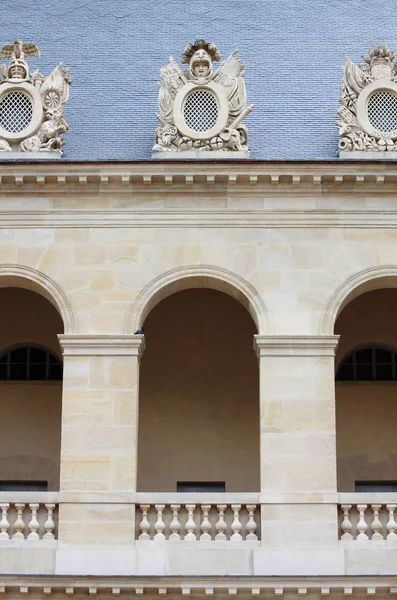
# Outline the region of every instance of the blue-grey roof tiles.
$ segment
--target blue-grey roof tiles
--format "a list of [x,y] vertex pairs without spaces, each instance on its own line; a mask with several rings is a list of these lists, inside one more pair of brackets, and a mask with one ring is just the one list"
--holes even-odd
[[246,81],[249,103],[255,103],[254,110],[245,121],[249,131],[249,144],[252,160],[337,160],[338,135],[334,125],[343,65],[347,54],[357,63],[374,43],[387,42],[392,49],[397,49],[397,29],[396,4],[391,1],[351,0],[215,0],[76,0],[1,0],[1,44],[10,43],[16,38],[37,43],[42,57],[28,60],[32,70],[36,67],[47,76],[60,60],[71,67],[72,84],[69,101],[65,108],[65,116],[69,124],[62,161],[150,161],[156,119],[159,69],[171,55],[179,61],[186,43],[200,37],[214,41],[225,59],[237,46],[246,67]]

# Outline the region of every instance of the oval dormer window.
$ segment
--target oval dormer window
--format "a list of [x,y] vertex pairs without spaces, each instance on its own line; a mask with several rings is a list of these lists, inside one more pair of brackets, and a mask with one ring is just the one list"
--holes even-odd
[[390,91],[384,90],[378,90],[369,97],[367,109],[368,113],[368,119],[371,125],[377,130],[385,133],[397,130],[397,95]]
[[10,91],[2,96],[0,100],[0,125],[6,132],[15,133],[25,130],[31,123],[33,115],[33,101],[30,95],[21,91]]
[[210,91],[206,89],[199,89],[193,91],[186,97],[183,108],[183,115],[187,126],[194,131],[202,132],[211,129],[217,123],[219,112],[218,102],[216,96]]

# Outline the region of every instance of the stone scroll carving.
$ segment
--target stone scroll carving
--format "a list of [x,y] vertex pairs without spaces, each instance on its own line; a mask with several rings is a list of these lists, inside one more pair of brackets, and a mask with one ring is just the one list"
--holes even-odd
[[339,133],[339,156],[345,158],[397,158],[397,65],[393,64],[396,54],[390,50],[386,44],[380,44],[372,47],[369,51],[369,56],[363,56],[364,64],[356,65],[349,58],[345,64],[341,87],[340,104],[338,111],[340,118],[336,123]]
[[162,159],[188,157],[203,157],[204,151],[206,158],[248,158],[247,129],[243,122],[244,118],[250,113],[254,105],[247,106],[246,91],[244,76],[244,65],[238,57],[238,50],[234,51],[226,61],[222,62],[217,70],[213,70],[213,62],[221,60],[221,55],[215,44],[201,39],[186,46],[181,59],[182,64],[189,65],[188,69],[182,69],[171,56],[169,63],[160,69],[159,96],[158,100],[159,110],[158,119],[161,125],[155,129],[155,143],[153,149],[153,157]]
[[64,116],[63,105],[68,101],[70,80],[69,73],[70,69],[63,67],[61,62],[47,78],[37,71],[31,73],[26,61],[26,57],[40,57],[40,52],[36,45],[31,43],[24,43],[20,40],[16,40],[13,44],[7,44],[0,49],[0,58],[10,58],[9,64],[0,64],[0,153],[4,153],[1,158],[13,158],[24,153],[32,157],[55,159],[61,156],[61,149],[65,142],[63,135],[69,128]]

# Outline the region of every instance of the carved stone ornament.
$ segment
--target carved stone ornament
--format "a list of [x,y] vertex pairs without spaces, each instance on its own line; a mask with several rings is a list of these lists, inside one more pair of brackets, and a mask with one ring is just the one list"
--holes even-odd
[[390,51],[386,43],[373,46],[369,51],[369,56],[363,56],[364,63],[357,66],[347,58],[341,88],[339,115],[341,120],[335,122],[339,132],[339,157],[344,158],[365,158],[370,159],[388,158],[393,159],[397,158],[397,65],[393,64],[396,54]]
[[29,56],[41,56],[37,47],[31,43],[24,43],[20,40],[16,40],[13,44],[4,45],[0,51],[0,58],[10,58],[9,64],[0,64],[0,160],[11,158],[59,158],[62,153],[61,149],[65,142],[62,134],[66,132],[69,128],[63,114],[63,106],[68,100],[70,83],[69,68],[64,68],[61,62],[47,78],[37,71],[31,73],[25,58]]
[[161,160],[187,158],[212,158],[216,159],[247,158],[249,154],[247,143],[247,128],[241,123],[255,105],[246,106],[246,91],[244,79],[244,66],[238,57],[237,49],[214,71],[212,62],[220,60],[221,56],[217,48],[213,43],[200,39],[186,46],[182,56],[182,63],[189,65],[188,69],[181,69],[171,56],[169,63],[160,69],[159,96],[159,114],[157,115],[160,125],[155,131],[155,141],[152,157]]

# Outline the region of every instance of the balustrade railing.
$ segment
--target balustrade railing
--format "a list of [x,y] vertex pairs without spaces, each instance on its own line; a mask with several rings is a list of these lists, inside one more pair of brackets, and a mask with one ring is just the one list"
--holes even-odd
[[0,494],[0,542],[7,540],[26,540],[30,541],[47,540],[53,540],[57,538],[57,529],[58,513],[57,494],[53,493],[27,493],[5,492]]
[[138,540],[175,541],[228,541],[232,542],[253,541],[260,539],[260,506],[256,496],[241,494],[181,494],[148,494],[146,498],[144,494],[138,494],[139,498],[136,507],[136,521],[137,527],[136,536]]
[[381,541],[386,540],[392,542],[397,542],[397,494],[393,493],[358,493],[354,494],[340,494],[339,515],[340,533],[339,538],[344,541],[351,541],[356,540],[360,542],[373,541]]

